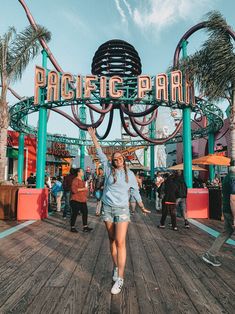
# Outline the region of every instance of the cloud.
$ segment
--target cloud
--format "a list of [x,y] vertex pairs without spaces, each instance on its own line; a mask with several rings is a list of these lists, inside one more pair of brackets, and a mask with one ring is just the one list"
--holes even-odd
[[131,7],[127,0],[123,0],[124,3],[127,8],[128,12],[130,15],[131,17],[133,15]]
[[118,11],[118,12],[120,15],[123,23],[126,23],[127,21],[127,19],[125,13],[120,4],[120,0],[115,0],[116,7]]
[[[143,0],[134,8],[133,13],[133,20],[135,24],[143,30],[151,29],[158,33],[163,29],[172,26],[177,23],[181,22],[188,19],[192,19],[199,14],[203,15],[207,11],[212,9],[213,0],[163,0]],[[126,0],[122,1],[127,2]]]

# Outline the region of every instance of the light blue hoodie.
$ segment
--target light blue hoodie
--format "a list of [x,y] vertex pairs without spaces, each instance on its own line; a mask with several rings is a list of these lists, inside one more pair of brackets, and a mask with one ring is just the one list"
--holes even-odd
[[103,166],[105,177],[105,182],[103,194],[102,198],[102,202],[107,205],[114,207],[123,208],[129,208],[129,203],[130,193],[135,198],[137,202],[141,202],[142,200],[140,195],[137,181],[135,176],[133,172],[128,169],[128,182],[126,182],[124,169],[120,170],[116,169],[116,173],[117,181],[113,183],[114,180],[111,171],[111,164],[108,160],[106,156],[103,152],[101,148],[97,148],[97,154]]

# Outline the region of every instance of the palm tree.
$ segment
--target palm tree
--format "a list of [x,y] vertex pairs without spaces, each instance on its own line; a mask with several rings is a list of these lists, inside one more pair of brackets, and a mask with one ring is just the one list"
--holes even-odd
[[200,50],[186,59],[187,60],[181,62],[180,67],[188,72],[189,76],[193,78],[195,83],[198,88],[200,93],[207,97],[211,101],[217,102],[225,99],[229,102],[230,108],[230,133],[232,146],[231,149],[231,156],[232,164],[235,165],[235,61],[234,46],[235,32],[233,37],[228,33],[228,29],[232,30],[221,14],[215,10],[207,14],[207,19],[205,23],[206,28],[205,29],[208,34],[208,39],[203,44]]
[[24,70],[29,63],[40,51],[40,44],[39,39],[43,37],[46,41],[50,41],[51,36],[50,32],[45,28],[41,26],[37,26],[37,30],[34,30],[31,25],[18,34],[14,27],[10,27],[8,31],[2,36],[0,36],[0,78],[1,76],[0,84],[1,88],[0,99],[0,181],[5,180],[5,171],[7,159],[6,158],[7,136],[7,130],[9,125],[9,121],[7,97],[7,92],[10,84],[21,78]]

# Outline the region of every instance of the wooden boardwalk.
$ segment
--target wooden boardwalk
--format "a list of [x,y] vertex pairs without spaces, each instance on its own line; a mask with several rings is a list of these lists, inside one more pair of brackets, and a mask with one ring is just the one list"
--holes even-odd
[[[188,231],[182,227],[183,223],[179,222],[179,231],[175,232],[169,229],[163,230],[156,228],[160,217],[154,212],[148,216],[137,213],[132,217],[132,222],[129,228],[127,243],[128,255],[124,290],[119,295],[111,296],[110,291],[112,284],[111,278],[112,266],[107,235],[102,222],[94,214],[94,202],[90,201],[89,206],[90,210],[89,221],[94,230],[89,234],[82,233],[74,234],[70,232],[68,223],[58,213],[41,222],[37,222],[16,232],[0,241],[0,313],[41,313],[45,314],[54,313],[126,313],[135,314],[142,313],[146,314],[155,313],[234,313],[235,303],[235,294],[234,247],[226,245],[221,250],[223,266],[218,268],[209,266],[201,261],[200,256],[212,244],[213,238],[193,225]],[[222,227],[223,222],[215,221],[207,221],[208,225],[219,231]],[[81,218],[78,217],[77,226],[81,228]]]

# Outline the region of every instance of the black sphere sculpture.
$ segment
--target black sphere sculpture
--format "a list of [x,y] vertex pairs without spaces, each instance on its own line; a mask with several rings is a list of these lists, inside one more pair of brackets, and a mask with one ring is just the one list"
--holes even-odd
[[140,58],[138,53],[132,45],[122,40],[116,39],[108,41],[101,45],[96,52],[93,58],[91,70],[92,74],[100,76],[102,75],[111,77],[112,76],[117,75],[121,77],[128,77],[137,76],[141,74],[142,67]]

